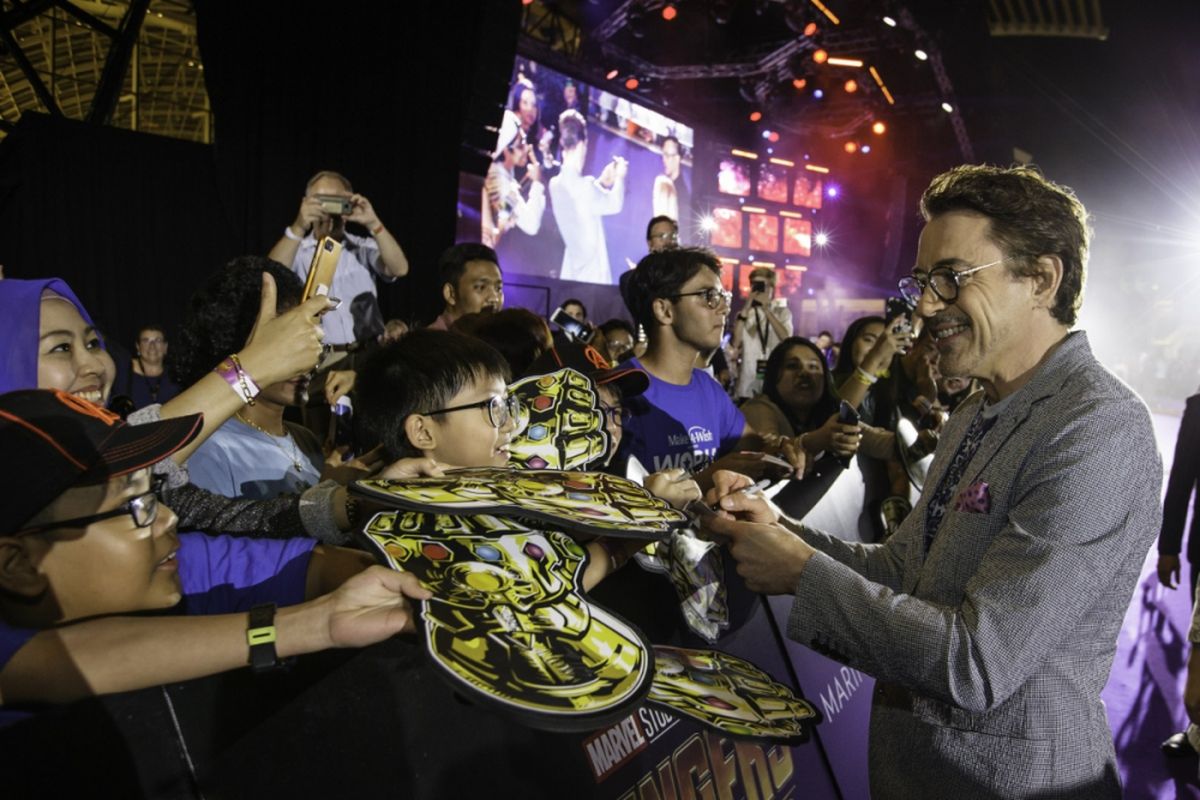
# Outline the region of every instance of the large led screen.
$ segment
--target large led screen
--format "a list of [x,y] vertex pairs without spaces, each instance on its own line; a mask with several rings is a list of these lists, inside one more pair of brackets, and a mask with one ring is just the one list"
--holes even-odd
[[750,168],[748,163],[739,159],[731,157],[727,157],[720,160],[718,168],[718,192],[743,197],[749,196],[751,187]]
[[710,241],[713,246],[736,248],[741,248],[743,240],[742,231],[742,214],[739,209],[725,208],[714,208],[712,212],[713,224]]
[[822,180],[809,173],[801,172],[796,177],[793,189],[793,205],[816,209],[820,209],[822,205]]
[[810,256],[812,245],[812,224],[808,220],[792,218],[784,218],[784,230],[783,253],[805,256]]
[[460,175],[458,240],[482,242],[496,249],[503,272],[609,285],[646,253],[645,229],[652,216],[665,215],[680,221],[681,238],[685,244],[695,242],[691,197],[693,130],[653,110],[575,80],[523,57],[517,59],[511,76],[509,96],[486,177]]
[[760,199],[776,203],[786,203],[788,199],[788,171],[785,166],[767,163],[760,168],[757,186],[757,194]]
[[750,213],[748,217],[749,233],[749,249],[764,252],[776,252],[779,247],[779,217],[770,214]]

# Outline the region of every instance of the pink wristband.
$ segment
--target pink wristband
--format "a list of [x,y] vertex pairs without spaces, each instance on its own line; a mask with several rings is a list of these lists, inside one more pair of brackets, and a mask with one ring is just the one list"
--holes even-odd
[[214,371],[223,378],[234,392],[248,405],[253,405],[260,389],[250,376],[244,371],[236,354],[232,354],[218,365]]

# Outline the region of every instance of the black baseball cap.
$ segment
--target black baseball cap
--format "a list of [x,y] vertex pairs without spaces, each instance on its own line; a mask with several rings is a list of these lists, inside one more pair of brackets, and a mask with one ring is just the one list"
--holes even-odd
[[575,342],[556,340],[555,346],[541,354],[530,366],[525,375],[539,375],[553,372],[566,367],[572,368],[591,378],[598,385],[613,384],[624,398],[642,395],[650,386],[649,376],[644,370],[626,363],[613,367],[596,348]]
[[190,443],[201,430],[204,417],[200,414],[163,420],[143,425],[130,425],[107,409],[62,391],[42,390],[21,390],[0,395],[0,481],[0,536],[16,531],[70,487],[95,484],[151,466]]

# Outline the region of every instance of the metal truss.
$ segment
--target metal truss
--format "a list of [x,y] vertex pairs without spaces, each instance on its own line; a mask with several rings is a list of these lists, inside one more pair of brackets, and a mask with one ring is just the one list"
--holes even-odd
[[212,141],[212,120],[195,33],[195,15],[189,0],[0,0],[0,130],[7,132],[25,111],[40,111],[69,118],[203,142]]

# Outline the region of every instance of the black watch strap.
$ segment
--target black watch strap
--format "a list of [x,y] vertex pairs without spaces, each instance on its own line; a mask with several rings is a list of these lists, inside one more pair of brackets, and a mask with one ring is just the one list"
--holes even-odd
[[255,673],[272,670],[282,666],[277,656],[276,645],[276,629],[274,625],[276,606],[272,603],[255,605],[250,609],[246,636],[249,649],[249,664]]

